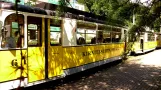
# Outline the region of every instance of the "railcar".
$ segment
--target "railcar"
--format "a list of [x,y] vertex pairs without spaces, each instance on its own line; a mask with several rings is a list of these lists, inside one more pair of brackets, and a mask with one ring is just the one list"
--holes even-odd
[[70,75],[91,68],[114,61],[121,59],[123,54],[125,45],[124,40],[124,34],[127,28],[105,25],[104,21],[98,16],[85,12],[70,8],[66,8],[69,10],[64,13],[59,17],[55,16],[55,12],[54,9],[55,5],[46,3],[40,4],[41,8],[31,7],[22,5],[18,5],[18,16],[16,13],[15,8],[13,3],[4,2],[0,1],[0,63],[0,90],[5,90],[15,88],[19,86],[26,87],[31,86],[37,84],[43,83]]
[[137,40],[133,43],[132,49],[131,47],[132,51],[131,49],[131,54],[139,54],[144,53],[155,50],[158,45],[157,42],[160,42],[158,41],[160,40],[157,41],[157,34],[151,31],[143,31],[145,32],[140,32],[140,34],[138,38],[134,38]]
[[161,34],[159,33],[154,33],[156,34],[157,46],[156,48],[159,49],[161,48]]

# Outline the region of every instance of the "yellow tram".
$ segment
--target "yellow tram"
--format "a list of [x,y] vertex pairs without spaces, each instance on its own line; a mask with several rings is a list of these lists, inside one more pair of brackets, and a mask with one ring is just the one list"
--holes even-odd
[[156,46],[157,49],[161,48],[161,34],[157,33],[155,33],[156,35],[157,47]]
[[[5,2],[0,2],[0,25],[1,29],[0,38],[0,90],[10,89],[12,88],[16,88],[20,85],[25,87],[30,86],[37,84],[42,83],[59,78],[63,78],[64,76],[69,75],[94,67],[110,62],[121,59],[124,51],[124,33],[126,29],[122,27],[110,26],[106,25],[100,18],[92,14],[85,12],[69,8],[71,12],[66,12],[63,16],[59,17],[54,16],[55,11],[52,11],[53,8],[44,9],[36,8],[31,7],[22,5],[18,5],[18,19],[15,13],[14,4]],[[50,4],[51,7],[55,5]]]
[[159,40],[157,38],[158,36],[159,35],[151,31],[143,31],[145,32],[140,32],[140,36],[136,39],[136,43],[135,41],[132,47],[131,53],[134,54],[145,53],[156,49],[157,45],[159,48]]

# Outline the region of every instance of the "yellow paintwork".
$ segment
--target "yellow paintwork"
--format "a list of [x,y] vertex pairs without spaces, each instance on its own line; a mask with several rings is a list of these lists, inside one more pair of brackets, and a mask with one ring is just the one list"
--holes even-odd
[[62,58],[63,54],[62,50],[62,46],[50,46],[49,49],[50,54],[49,52],[48,55],[48,72],[49,78],[55,76],[61,75],[63,72],[62,66],[64,65],[63,59]]
[[44,53],[45,55],[44,49],[45,51],[44,44],[44,23],[45,25],[44,20],[44,18],[42,18],[42,36],[41,34],[42,38],[42,46],[40,47],[28,47],[28,81],[31,82],[40,80],[45,79],[45,57]]
[[[155,41],[151,41],[147,42],[144,42],[144,50],[146,50],[156,48],[157,44],[157,42]],[[140,42],[135,42],[132,48],[132,51],[137,51],[142,50],[140,47]]]
[[159,39],[157,42],[157,47],[161,47],[161,41]]
[[[50,46],[50,19],[48,19],[48,40],[49,38],[48,45],[48,76],[49,78],[57,76],[62,75],[64,69],[68,69],[74,67],[80,66],[86,64],[91,63],[102,60],[107,59],[113,57],[122,55],[124,51],[124,43],[114,43],[101,45],[81,46],[72,47],[54,46]],[[40,47],[28,47],[28,49],[23,51],[26,52],[27,60],[27,64],[25,65],[29,67],[25,68],[25,73],[26,71],[27,75],[23,75],[28,77],[28,81],[29,83],[40,80],[45,79],[45,51],[44,53],[45,47],[45,39],[44,34],[45,32],[44,25],[45,27],[44,18],[42,18],[42,46]],[[15,58],[17,58],[19,62],[17,63],[21,63],[20,62],[20,52],[19,50],[14,50],[10,51],[1,51],[0,54],[0,82],[16,79],[16,78],[20,77],[20,71],[16,71],[17,72],[12,74],[10,73],[15,72],[15,70],[16,69],[11,67],[11,60]],[[8,57],[5,56],[7,55]],[[4,61],[5,59],[5,63]]]
[[[132,51],[136,51],[141,50],[140,45],[140,43],[139,42],[135,42],[132,47]],[[131,41],[131,43],[132,43],[132,42]]]
[[45,63],[45,59],[43,53],[44,55],[44,49],[40,47],[29,47],[28,50],[28,75],[29,73],[28,78],[29,82],[31,82],[44,79],[45,77],[45,68],[44,70]]
[[124,50],[124,43],[119,43],[121,44],[111,44],[103,45],[89,46],[73,47],[69,47],[63,48],[63,69],[65,69],[75,67],[86,64],[102,60],[113,57],[118,56],[123,54]]
[[[86,46],[74,47],[70,47],[54,46],[50,46],[49,49],[49,54],[48,52],[49,58],[48,62],[49,61],[48,65],[49,69],[49,77],[52,77],[63,74],[63,69],[66,69],[79,66],[90,63],[102,60],[113,57],[122,55],[124,51],[124,43],[119,43],[117,44],[98,45]],[[83,54],[87,54],[92,52],[90,51],[95,51],[94,54],[83,56]],[[100,51],[103,50],[105,51]]]
[[[27,64],[28,63],[24,64],[24,60],[22,60],[21,59],[21,51],[19,50],[11,50],[9,51],[0,51],[0,82],[4,82],[5,81],[17,79],[22,76],[25,77],[27,76],[27,67],[26,69]],[[18,67],[16,66],[12,66],[11,62],[12,62],[13,59],[17,59]],[[23,54],[23,56],[27,57],[25,56],[27,56],[26,50],[22,50]],[[21,66],[21,61],[22,61],[22,65],[24,68],[23,72],[19,67]],[[26,61],[27,63],[27,59],[26,57]],[[22,75],[21,73],[22,71]]]
[[145,50],[152,49],[156,48],[157,44],[157,42],[155,41],[151,41],[149,42],[145,42],[144,47]]

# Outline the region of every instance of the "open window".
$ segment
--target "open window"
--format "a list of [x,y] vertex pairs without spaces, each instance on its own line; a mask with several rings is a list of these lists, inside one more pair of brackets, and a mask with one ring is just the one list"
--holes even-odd
[[103,43],[103,31],[102,30],[98,30],[97,33],[97,43],[100,43],[98,44]]
[[51,19],[50,22],[50,45],[53,46],[58,46],[62,44],[61,31],[61,20]]
[[112,42],[120,42],[121,40],[121,29],[117,28],[114,28],[113,26],[112,31]]
[[77,44],[80,45],[87,43],[85,41],[85,30],[83,29],[77,28]]
[[112,30],[112,27],[107,25],[98,24],[97,37],[97,43],[111,43],[112,41],[112,37],[111,39],[112,36],[112,32],[111,34]]
[[87,22],[78,21],[77,24],[77,45],[88,44],[96,44],[96,24],[95,23]]
[[87,44],[96,44],[96,30],[84,29],[77,28],[77,43],[78,45]]
[[2,37],[1,35],[2,39],[1,44],[1,48],[9,48],[7,49],[16,48],[24,48],[24,39],[25,41],[24,36],[24,16],[20,14],[18,16],[15,14],[11,14],[5,19],[4,26],[4,27],[2,31]]
[[152,33],[148,33],[148,41],[154,41],[155,39],[155,35]]
[[27,18],[28,24],[27,24],[28,38],[28,46],[41,46],[41,35],[40,37],[41,33],[41,28],[42,22],[42,18],[37,17],[33,17],[29,16]]
[[[92,30],[88,29],[87,31],[86,29],[86,44],[95,44],[96,34],[96,30]],[[94,40],[93,41],[93,39],[94,39]]]
[[111,43],[111,32],[107,31],[104,31],[103,34],[103,43]]

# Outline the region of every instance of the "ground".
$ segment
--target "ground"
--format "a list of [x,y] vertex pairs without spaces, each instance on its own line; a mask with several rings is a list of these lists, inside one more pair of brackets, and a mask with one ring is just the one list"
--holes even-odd
[[161,90],[161,57],[161,50],[156,50],[154,51],[143,55],[135,56],[130,56],[128,60],[124,61],[124,62],[111,67],[108,67],[104,69],[86,76],[87,77],[83,77],[83,75],[80,79],[74,80],[69,81],[71,82],[63,83],[63,84],[52,87],[50,86],[53,84],[42,90]]

